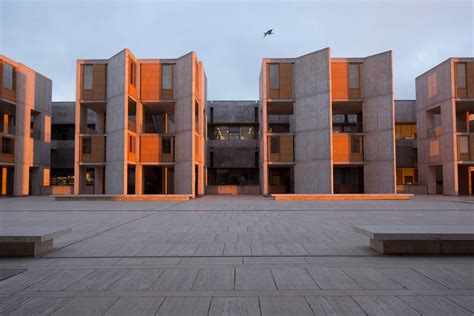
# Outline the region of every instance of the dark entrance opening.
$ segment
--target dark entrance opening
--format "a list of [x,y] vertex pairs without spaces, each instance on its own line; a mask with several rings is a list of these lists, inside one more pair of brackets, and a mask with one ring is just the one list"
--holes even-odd
[[334,167],[334,180],[333,189],[335,194],[345,194],[364,193],[364,188],[363,167],[341,167],[337,166],[339,167]]

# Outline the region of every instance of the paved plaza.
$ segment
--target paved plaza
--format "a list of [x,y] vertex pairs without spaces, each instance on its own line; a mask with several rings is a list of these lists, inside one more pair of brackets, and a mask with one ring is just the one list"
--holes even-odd
[[466,256],[382,256],[368,248],[368,239],[352,231],[352,225],[386,224],[391,225],[427,225],[474,224],[474,198],[431,196],[418,196],[408,201],[277,201],[262,197],[207,197],[181,202],[158,202],[116,201],[112,202],[54,201],[48,197],[13,198],[0,200],[0,226],[71,227],[73,232],[55,241],[55,251],[41,258],[0,259],[0,314],[111,315],[149,314],[168,315],[403,315],[472,315],[474,311],[474,258]]

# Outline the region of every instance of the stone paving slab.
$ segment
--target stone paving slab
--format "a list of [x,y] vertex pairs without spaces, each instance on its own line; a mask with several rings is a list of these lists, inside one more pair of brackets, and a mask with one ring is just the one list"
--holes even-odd
[[[365,237],[352,232],[352,225],[377,224],[449,225],[473,223],[473,200],[441,197],[432,198],[416,197],[410,201],[387,202],[377,205],[365,201],[350,208],[347,204],[336,202],[332,206],[324,203],[275,205],[260,197],[237,198],[229,200],[220,197],[194,200],[179,204],[136,204],[115,205],[111,202],[88,205],[105,209],[117,207],[114,211],[63,211],[60,207],[81,208],[79,204],[53,204],[49,211],[13,211],[4,209],[10,205],[20,209],[34,203],[42,207],[48,205],[44,199],[19,199],[17,204],[0,204],[0,222],[4,225],[22,226],[50,224],[74,228],[72,234],[58,238],[59,249],[43,258],[0,258],[0,269],[23,269],[21,273],[0,281],[0,315],[43,313],[57,315],[124,315],[133,314],[182,315],[302,315],[339,314],[343,315],[386,314],[419,315],[423,314],[470,315],[474,314],[474,257],[432,256],[382,256],[368,249]],[[229,210],[238,206],[241,210]],[[131,205],[132,212],[125,210]],[[276,211],[267,211],[274,206]]]

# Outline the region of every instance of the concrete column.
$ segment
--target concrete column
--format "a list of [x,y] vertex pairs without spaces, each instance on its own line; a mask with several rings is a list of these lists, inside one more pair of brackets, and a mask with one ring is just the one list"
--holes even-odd
[[295,186],[295,193],[316,193],[329,194],[333,192],[332,165],[332,116],[330,76],[330,68],[331,54],[330,49],[327,48],[316,52],[302,56],[295,61],[294,70],[294,90],[295,102],[294,107],[295,125],[295,164],[294,168]]
[[363,125],[364,131],[364,158],[365,162],[364,171],[364,193],[396,193],[395,148],[394,121],[394,111],[392,65],[392,53],[389,51],[365,58],[362,68]]
[[29,172],[30,166],[26,164],[22,163],[15,163],[14,174],[14,196],[25,196],[29,194]]

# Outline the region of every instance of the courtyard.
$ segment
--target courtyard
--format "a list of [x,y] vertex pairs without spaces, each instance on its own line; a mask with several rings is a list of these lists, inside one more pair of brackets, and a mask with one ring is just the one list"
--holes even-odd
[[474,199],[466,197],[417,196],[407,201],[278,201],[258,196],[219,197],[207,196],[189,201],[109,201],[54,201],[48,197],[13,198],[0,200],[0,226],[55,227],[71,227],[73,232],[55,240],[55,251],[39,258],[0,258],[0,314],[113,315],[148,314],[169,315],[314,315],[327,314],[412,315],[472,315],[474,311],[474,258],[467,256],[382,256],[368,247],[368,239],[352,231],[354,225],[380,224],[395,225],[474,225]]

